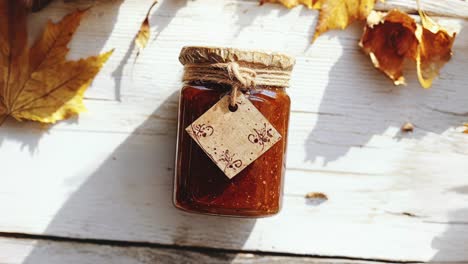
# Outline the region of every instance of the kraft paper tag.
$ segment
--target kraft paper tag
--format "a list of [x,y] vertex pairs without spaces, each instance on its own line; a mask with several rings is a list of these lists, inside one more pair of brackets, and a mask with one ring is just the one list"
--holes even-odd
[[241,93],[237,100],[237,110],[233,112],[229,110],[229,95],[225,96],[199,118],[185,129],[190,135],[211,159],[224,173],[230,180],[246,167],[258,158],[281,139],[281,135],[246,97]]

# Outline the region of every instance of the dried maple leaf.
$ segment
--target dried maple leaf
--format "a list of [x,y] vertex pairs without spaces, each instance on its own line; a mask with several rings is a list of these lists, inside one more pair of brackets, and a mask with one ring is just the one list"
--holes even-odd
[[433,80],[439,75],[439,70],[445,63],[449,61],[452,55],[452,49],[451,51],[456,34],[449,35],[446,30],[436,23],[422,11],[419,12],[421,18],[422,28],[418,30],[416,35],[419,41],[419,44],[416,57],[418,78],[421,85],[425,88],[429,88],[432,84]]
[[375,67],[383,72],[392,79],[395,85],[404,84],[405,80],[402,72],[404,59],[408,58],[415,59],[418,46],[418,41],[415,35],[417,27],[416,22],[407,14],[397,10],[393,10],[385,15],[380,12],[372,11],[367,19],[367,23],[360,41],[360,45],[365,53],[369,55]]
[[314,40],[320,35],[326,31],[333,29],[345,29],[348,25],[357,20],[365,20],[372,10],[373,10],[376,0],[319,0],[319,4],[317,5],[320,9],[319,20],[318,20],[314,36]]
[[318,20],[314,36],[314,40],[323,33],[331,29],[343,29],[356,20],[365,20],[374,7],[376,0],[261,0],[260,3],[278,3],[282,4],[288,8],[291,8],[301,4],[320,11]]
[[110,56],[112,51],[100,55],[77,61],[66,61],[66,56],[69,50],[67,46],[79,24],[84,11],[78,11],[65,17],[62,21],[56,24],[49,22],[41,37],[29,48],[27,44],[27,9],[21,1],[0,0],[0,120],[4,121],[7,116],[11,116],[18,120],[31,120],[46,123],[53,123],[85,110],[82,100],[83,94],[97,73]]
[[148,10],[144,20],[141,25],[139,30],[135,38],[135,45],[136,45],[138,49],[137,56],[138,57],[141,51],[146,47],[150,37],[150,33],[149,16],[153,7],[157,4],[157,1],[155,0]]

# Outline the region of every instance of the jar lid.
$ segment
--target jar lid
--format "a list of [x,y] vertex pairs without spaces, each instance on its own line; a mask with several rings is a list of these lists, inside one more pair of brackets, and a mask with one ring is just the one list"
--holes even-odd
[[231,48],[216,47],[196,46],[187,46],[182,48],[179,58],[180,62],[184,65],[188,64],[211,63],[223,63],[236,62],[240,64],[251,65],[255,65],[255,67],[263,67],[286,71],[291,71],[295,63],[295,59],[291,56],[281,53],[252,50],[246,50]]

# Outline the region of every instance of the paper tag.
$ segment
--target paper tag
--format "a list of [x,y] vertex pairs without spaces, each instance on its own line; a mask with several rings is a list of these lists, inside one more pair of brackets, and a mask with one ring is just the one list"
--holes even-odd
[[223,172],[227,177],[231,179],[251,163],[258,158],[281,139],[281,135],[248,99],[241,93],[237,100],[237,110],[233,112],[229,110],[229,95],[225,96],[199,118],[185,129],[204,151]]

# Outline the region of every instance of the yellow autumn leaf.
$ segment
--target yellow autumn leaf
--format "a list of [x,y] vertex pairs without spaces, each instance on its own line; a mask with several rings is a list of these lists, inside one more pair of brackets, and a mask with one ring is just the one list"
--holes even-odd
[[292,8],[299,5],[303,5],[309,8],[316,8],[315,4],[320,0],[261,0],[260,3],[260,4],[269,3],[278,3],[283,5],[287,7],[288,8]]
[[456,34],[454,33],[451,35],[443,28],[429,17],[421,10],[419,11],[422,26],[416,33],[419,43],[416,57],[418,78],[422,87],[427,88],[431,86],[434,79],[439,75],[439,71],[442,66],[451,59],[452,53],[452,48]]
[[357,20],[365,20],[372,10],[373,10],[376,0],[261,0],[260,3],[277,3],[282,4],[288,8],[291,8],[301,4],[311,8],[319,10],[319,16],[314,35],[314,40],[323,33],[331,29],[345,29],[348,25]]
[[27,35],[27,9],[21,1],[0,0],[0,122],[9,116],[19,120],[31,120],[46,123],[53,123],[84,111],[83,94],[103,65],[111,55],[112,51],[99,55],[76,61],[67,61],[66,56],[69,50],[67,46],[76,30],[85,11],[77,11],[67,16],[63,20],[56,24],[49,22],[40,38],[29,49]]
[[315,32],[314,36],[314,40],[320,35],[325,32],[331,29],[344,29],[353,22],[357,20],[366,20],[367,17],[373,9],[375,4],[376,0],[319,0],[320,13]]
[[138,57],[140,53],[147,45],[150,38],[150,31],[149,16],[153,7],[159,2],[155,0],[149,8],[145,17],[135,38],[135,45],[138,47],[137,56]]

